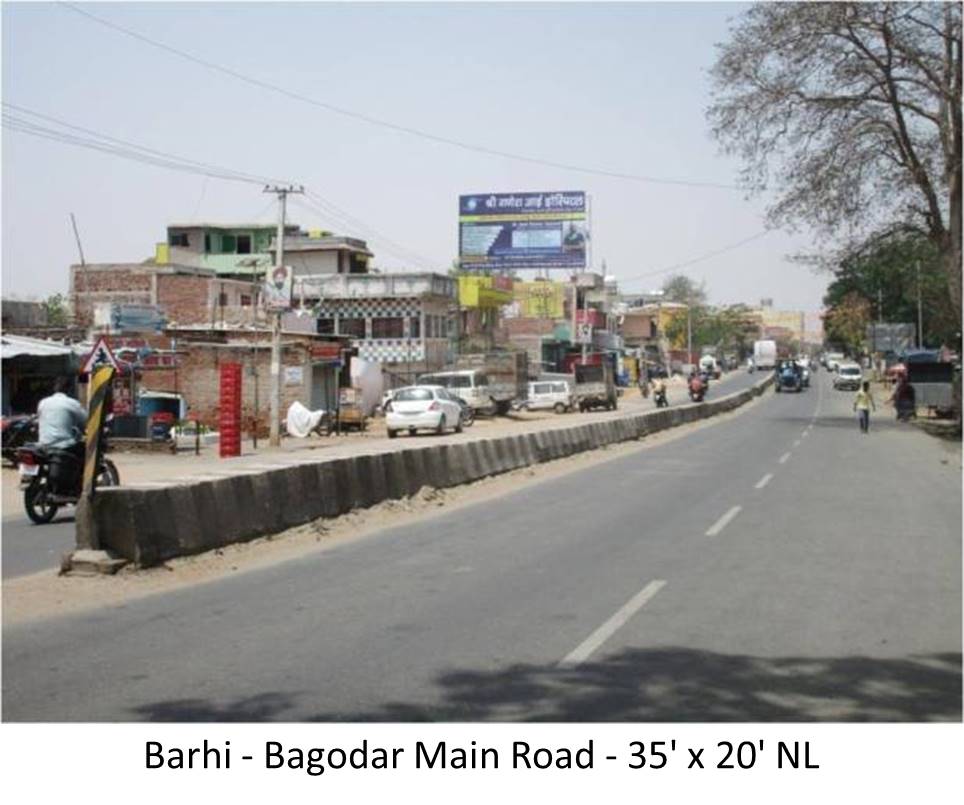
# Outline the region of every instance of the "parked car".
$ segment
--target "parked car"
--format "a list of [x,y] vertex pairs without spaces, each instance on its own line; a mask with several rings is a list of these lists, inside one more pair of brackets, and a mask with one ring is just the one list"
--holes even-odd
[[419,430],[432,430],[441,435],[449,427],[458,433],[462,431],[463,425],[461,403],[443,387],[422,385],[396,389],[391,400],[386,406],[385,416],[388,438],[395,438],[400,430],[407,430],[412,436]]
[[833,387],[837,390],[851,390],[855,391],[859,389],[863,378],[863,370],[857,363],[840,363],[837,368],[837,374],[833,381]]
[[824,365],[830,371],[837,371],[841,365],[845,364],[845,356],[839,352],[828,352],[824,357],[825,362]]
[[563,380],[555,380],[551,381],[540,381],[529,383],[527,400],[523,401],[520,406],[522,410],[552,410],[560,414],[573,410],[574,404],[573,392],[569,383]]

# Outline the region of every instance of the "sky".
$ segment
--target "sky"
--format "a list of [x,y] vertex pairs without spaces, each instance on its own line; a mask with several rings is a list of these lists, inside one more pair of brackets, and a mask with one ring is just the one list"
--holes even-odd
[[[670,180],[735,186],[740,164],[720,154],[704,117],[712,96],[708,71],[732,21],[748,6],[728,3],[529,4],[409,3],[84,3],[81,8],[144,36],[307,98],[445,138],[558,163]],[[627,293],[656,289],[670,273],[653,273],[724,249],[764,231],[765,197],[748,200],[740,190],[625,180],[514,160],[456,147],[354,119],[244,82],[111,30],[59,4],[5,2],[2,6],[2,101],[180,157],[302,184],[341,211],[333,216],[293,196],[289,222],[367,239],[382,270],[447,270],[458,251],[458,195],[471,193],[582,190],[591,195],[594,268],[616,277]],[[79,260],[69,215],[74,212],[87,262],[139,261],[151,256],[168,223],[191,221],[275,221],[277,205],[261,186],[176,172],[4,129],[2,143],[2,294],[24,298],[67,291],[68,267]],[[781,309],[819,310],[828,278],[786,258],[814,248],[812,235],[775,231],[681,270],[706,286],[711,303],[757,302],[767,296]]]

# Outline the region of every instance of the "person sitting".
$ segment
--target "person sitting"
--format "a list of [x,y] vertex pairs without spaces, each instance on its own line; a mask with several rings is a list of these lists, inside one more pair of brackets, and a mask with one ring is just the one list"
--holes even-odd
[[67,395],[66,391],[70,388],[70,381],[65,377],[58,377],[54,383],[54,393],[40,401],[38,405],[38,443],[45,447],[64,450],[82,454],[84,445],[84,432],[87,422],[87,412],[77,400]]

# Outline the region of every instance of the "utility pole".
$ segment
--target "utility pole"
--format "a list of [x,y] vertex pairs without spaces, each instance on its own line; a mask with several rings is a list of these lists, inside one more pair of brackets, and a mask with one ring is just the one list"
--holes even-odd
[[687,364],[692,364],[692,332],[691,309],[692,298],[690,294],[687,297]]
[[918,349],[923,349],[922,324],[922,300],[920,274],[920,261],[919,258],[916,262],[917,299],[917,320],[917,343]]
[[[278,309],[272,317],[272,332],[270,370],[269,416],[269,444],[273,447],[280,446],[281,348],[281,319],[283,311]],[[284,186],[265,186],[263,193],[274,193],[278,196],[279,208],[278,227],[276,241],[276,267],[284,267],[284,245],[287,195],[291,193],[304,193],[303,187]]]

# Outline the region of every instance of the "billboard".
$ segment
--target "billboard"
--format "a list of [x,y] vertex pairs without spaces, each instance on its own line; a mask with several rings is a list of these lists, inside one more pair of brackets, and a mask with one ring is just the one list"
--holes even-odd
[[912,323],[877,323],[868,325],[866,329],[867,346],[874,352],[886,352],[890,351],[899,354],[912,348],[916,339],[916,326]]
[[556,191],[465,195],[459,197],[459,253],[462,270],[486,269],[558,268],[585,269],[589,236],[586,195],[583,191]]

